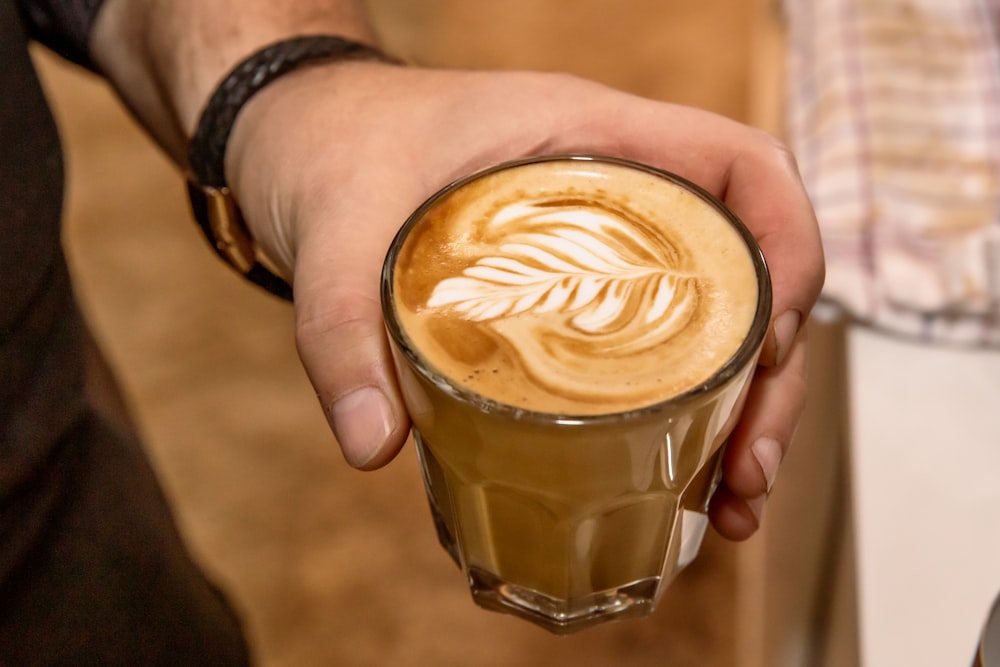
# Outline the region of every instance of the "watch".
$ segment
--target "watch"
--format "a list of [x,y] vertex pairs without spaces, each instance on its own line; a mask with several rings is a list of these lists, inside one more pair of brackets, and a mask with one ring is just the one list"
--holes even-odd
[[304,35],[276,42],[255,52],[231,71],[213,93],[202,113],[188,148],[187,188],[193,216],[216,253],[247,279],[283,299],[292,300],[293,292],[289,281],[280,275],[274,263],[268,259],[251,235],[239,207],[233,198],[224,174],[224,157],[232,127],[241,109],[254,95],[276,79],[304,65],[323,61],[354,60],[376,60],[398,64],[398,60],[369,45],[332,35]]

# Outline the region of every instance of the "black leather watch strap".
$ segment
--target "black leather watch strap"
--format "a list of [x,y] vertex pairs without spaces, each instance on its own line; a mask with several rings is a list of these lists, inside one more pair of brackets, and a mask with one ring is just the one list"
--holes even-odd
[[377,60],[389,62],[399,62],[372,46],[331,35],[306,35],[274,43],[252,54],[229,73],[215,91],[201,114],[198,125],[189,145],[188,164],[188,189],[195,218],[218,254],[250,280],[280,297],[291,300],[293,291],[286,281],[277,275],[262,257],[247,228],[238,207],[232,200],[225,176],[224,157],[233,125],[243,106],[257,93],[278,78],[307,64],[333,60]]

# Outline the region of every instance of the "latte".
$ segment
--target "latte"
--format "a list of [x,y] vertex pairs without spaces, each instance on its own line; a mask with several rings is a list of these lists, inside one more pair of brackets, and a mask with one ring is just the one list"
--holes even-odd
[[499,403],[545,413],[588,415],[625,411],[659,402],[699,386],[731,359],[746,338],[758,306],[757,268],[744,236],[722,210],[687,186],[666,182],[661,176],[609,162],[564,160],[533,163],[492,173],[438,198],[421,214],[421,223],[410,231],[396,258],[392,303],[406,336],[429,364],[459,387]]
[[637,164],[605,158],[553,157],[502,165],[449,186],[416,211],[393,242],[382,275],[382,303],[402,394],[412,421],[414,438],[438,539],[464,573],[477,605],[519,615],[555,633],[572,632],[607,619],[648,615],[666,585],[696,554],[709,519],[704,514],[717,484],[724,443],[739,416],[770,317],[770,285],[759,249],[744,227],[718,202],[684,180]]

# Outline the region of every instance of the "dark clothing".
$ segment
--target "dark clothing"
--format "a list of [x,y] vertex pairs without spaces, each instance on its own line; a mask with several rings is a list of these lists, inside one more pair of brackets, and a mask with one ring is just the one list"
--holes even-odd
[[[224,599],[199,570],[184,547],[153,472],[126,418],[112,412],[94,372],[102,367],[76,304],[60,243],[63,168],[57,132],[28,55],[28,33],[15,0],[0,0],[0,665],[241,665],[249,662],[238,619]],[[86,59],[79,46],[85,39],[62,50]],[[76,5],[94,7],[97,3],[81,0]]]
[[88,51],[88,42],[92,26],[104,0],[17,0],[22,10],[30,37],[43,43],[53,50],[67,58],[90,69],[94,69]]

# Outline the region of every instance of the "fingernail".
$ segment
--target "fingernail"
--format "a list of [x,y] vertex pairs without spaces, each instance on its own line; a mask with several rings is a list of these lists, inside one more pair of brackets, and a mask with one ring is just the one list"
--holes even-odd
[[335,435],[349,464],[357,468],[361,468],[368,464],[376,456],[395,427],[395,418],[383,393],[372,387],[365,387],[347,394],[335,402],[331,409]]
[[798,332],[801,322],[801,314],[795,310],[789,310],[778,317],[774,324],[775,341],[776,345],[775,358],[775,366],[780,365],[787,355]]
[[745,502],[756,520],[759,528],[761,521],[765,503],[767,498],[765,494],[761,495]]
[[782,448],[776,440],[767,437],[763,437],[756,440],[751,447],[752,452],[763,474],[766,484],[766,493],[769,494],[773,487],[783,456]]

